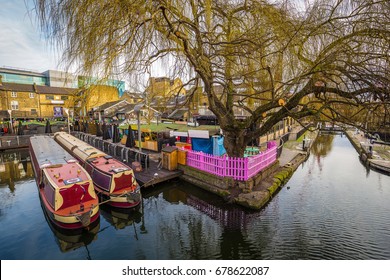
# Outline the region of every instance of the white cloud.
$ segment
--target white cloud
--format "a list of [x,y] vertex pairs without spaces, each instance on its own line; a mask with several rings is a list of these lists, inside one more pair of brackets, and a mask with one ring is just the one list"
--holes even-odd
[[[27,69],[42,72],[51,69],[58,69],[56,54],[49,44],[43,38],[39,30],[34,11],[27,11],[33,7],[32,0],[16,0],[10,1],[4,0],[0,0],[0,60],[0,66],[6,66]],[[26,3],[30,7],[26,8]]]

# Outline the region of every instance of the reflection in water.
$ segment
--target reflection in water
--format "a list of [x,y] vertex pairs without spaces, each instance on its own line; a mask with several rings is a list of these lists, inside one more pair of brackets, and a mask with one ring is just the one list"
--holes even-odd
[[88,228],[80,229],[65,229],[57,227],[48,217],[43,205],[41,204],[42,211],[45,217],[46,221],[53,233],[56,238],[56,241],[59,247],[61,252],[65,253],[71,251],[84,247],[87,253],[87,259],[92,259],[89,252],[88,245],[93,241],[97,239],[97,235],[100,229],[100,219],[98,218],[94,223],[90,224]]
[[[313,159],[318,165],[320,172],[323,168],[321,159],[324,158],[331,152],[333,140],[335,135],[333,133],[323,132],[322,132],[321,136],[316,138],[312,145],[310,151],[313,155]],[[314,168],[314,164],[312,164],[310,169]]]
[[77,231],[68,230],[56,228],[49,219],[47,221],[52,231],[56,238],[57,243],[61,251],[65,253],[69,251],[79,249],[77,248],[85,247],[88,253],[88,259],[91,259],[89,252],[87,247],[92,241],[97,240],[97,235],[100,229],[100,225],[99,221],[91,226],[89,230]]
[[313,143],[312,147],[311,148],[311,153],[318,157],[323,157],[327,156],[332,149],[332,145],[335,135],[330,133],[324,133],[320,136],[322,137],[317,137]]
[[118,230],[123,229],[128,226],[134,226],[135,223],[140,223],[142,215],[138,208],[140,207],[129,209],[121,209],[108,206],[104,204],[103,204],[101,205],[100,206],[100,212],[101,216],[103,216],[107,222],[113,226],[114,226],[114,228]]
[[[152,203],[152,207],[147,207],[148,211],[158,211],[159,207],[154,199],[162,198],[172,205],[187,205],[195,211],[183,211],[181,214],[177,213],[174,223],[171,223],[170,227],[164,224],[157,227],[157,230],[170,237],[165,243],[171,243],[167,246],[174,246],[183,253],[186,252],[183,258],[196,259],[207,259],[211,258],[220,259],[233,259],[248,258],[256,253],[253,244],[244,235],[246,229],[251,223],[252,219],[257,219],[260,213],[247,210],[232,204],[228,204],[218,196],[211,194],[184,182],[178,181],[163,185],[153,190],[147,190],[143,195],[147,204]],[[177,254],[173,247],[169,253],[171,258]],[[170,238],[173,242],[169,242]]]
[[250,211],[232,204],[227,204],[224,200],[217,196],[201,190],[200,189],[189,184],[187,185],[180,181],[175,182],[171,182],[168,184],[163,184],[157,188],[151,191],[147,190],[144,195],[146,199],[152,196],[158,197],[158,194],[162,192],[162,197],[168,202],[172,204],[177,204],[182,203],[191,207],[201,212],[220,224],[222,226],[229,229],[240,229],[245,228],[250,221],[251,216],[255,216],[255,212]]
[[0,152],[0,186],[7,185],[12,192],[16,191],[15,190],[15,182],[26,179],[30,178],[34,178],[34,175],[30,160],[29,152],[28,149],[23,149],[15,151]]

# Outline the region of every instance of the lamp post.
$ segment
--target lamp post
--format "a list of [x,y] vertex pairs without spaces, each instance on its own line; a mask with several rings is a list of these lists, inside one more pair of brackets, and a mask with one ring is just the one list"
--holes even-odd
[[141,134],[140,121],[140,112],[141,108],[145,105],[142,103],[141,104],[137,104],[134,108],[134,111],[137,115],[138,134],[138,141],[139,151],[141,154],[142,150]]
[[160,116],[158,112],[155,112],[154,115],[156,117],[157,127],[159,124],[159,116]]
[[67,118],[68,131],[69,135],[71,133],[70,130],[70,123],[69,119],[70,119],[69,109],[68,108],[64,108],[64,110],[68,117]]
[[12,108],[11,110],[7,110],[9,114],[10,118],[10,127],[11,133],[13,133],[13,129],[12,118]]

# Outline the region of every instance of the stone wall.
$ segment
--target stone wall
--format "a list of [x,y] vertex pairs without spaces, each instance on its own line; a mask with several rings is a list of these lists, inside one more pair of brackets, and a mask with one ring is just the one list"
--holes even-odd
[[242,193],[240,192],[249,193],[263,180],[275,171],[278,167],[278,161],[275,161],[274,163],[247,181],[236,181],[232,178],[226,177],[222,177],[211,174],[185,165],[178,164],[178,169],[184,173],[181,177],[182,179],[194,184],[206,190],[214,193],[223,197],[231,196],[232,192]]

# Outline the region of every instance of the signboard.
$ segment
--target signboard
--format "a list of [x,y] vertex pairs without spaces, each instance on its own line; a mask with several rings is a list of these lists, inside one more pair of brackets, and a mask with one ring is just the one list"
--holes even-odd
[[53,107],[54,109],[54,117],[62,117],[63,115],[63,108],[61,107]]
[[171,137],[173,136],[188,137],[188,133],[186,132],[170,131],[170,135]]
[[209,139],[209,131],[207,130],[188,130],[188,136],[192,138],[200,138]]

